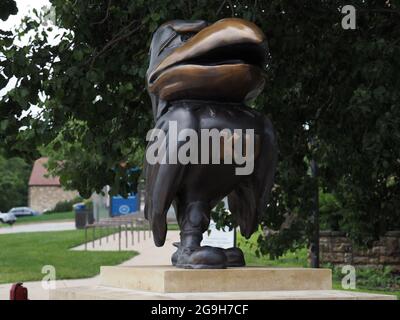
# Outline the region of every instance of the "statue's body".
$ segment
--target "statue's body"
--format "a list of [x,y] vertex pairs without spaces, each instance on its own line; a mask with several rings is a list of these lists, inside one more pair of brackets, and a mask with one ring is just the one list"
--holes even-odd
[[[247,238],[257,230],[258,219],[266,207],[274,176],[277,150],[273,127],[269,120],[262,114],[246,106],[247,101],[256,97],[263,90],[264,82],[262,74],[266,55],[265,38],[261,30],[251,23],[240,19],[225,19],[211,25],[203,21],[172,21],[161,26],[153,36],[150,55],[150,64],[147,75],[147,85],[152,101],[156,128],[162,130],[169,136],[169,123],[176,120],[178,133],[184,129],[190,129],[200,135],[202,129],[234,130],[239,129],[253,129],[255,134],[254,153],[254,169],[249,175],[238,175],[236,170],[238,166],[234,161],[230,164],[211,164],[153,163],[145,162],[146,193],[145,214],[153,230],[155,245],[160,246],[164,245],[167,229],[166,214],[170,206],[174,205],[181,233],[181,240],[176,251],[172,257],[172,263],[178,267],[189,268],[221,268],[244,265],[244,257],[239,248],[223,249],[208,247],[200,247],[203,233],[208,229],[211,209],[228,195],[229,208],[240,227],[241,233]],[[185,141],[177,141],[176,145],[167,144],[167,152],[177,153]]]

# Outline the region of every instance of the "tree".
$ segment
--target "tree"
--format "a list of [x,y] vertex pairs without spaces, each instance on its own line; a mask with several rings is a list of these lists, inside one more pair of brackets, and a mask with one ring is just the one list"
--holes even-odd
[[[18,12],[16,4],[14,0],[5,0],[0,3],[0,19],[4,21],[8,19],[10,15],[14,15]],[[4,46],[11,45],[11,39],[12,33],[0,29],[0,45],[4,50]],[[7,82],[8,82],[6,76],[5,78],[3,74],[0,74],[0,89],[6,86]],[[4,59],[4,57],[0,57],[0,60]],[[3,52],[3,50],[0,51],[1,52]]]
[[[152,126],[150,102],[144,86],[144,77],[148,62],[147,55],[151,34],[162,22],[177,18],[214,20],[234,16],[252,20],[264,30],[269,41],[270,57],[267,68],[267,86],[253,106],[269,115],[276,128],[280,149],[278,173],[271,203],[261,222],[263,229],[281,230],[268,237],[261,235],[259,239],[260,253],[278,255],[307,243],[313,226],[310,211],[315,184],[309,173],[309,161],[314,158],[320,165],[319,188],[334,195],[343,209],[339,225],[355,239],[366,242],[393,228],[400,228],[399,155],[400,144],[399,85],[399,1],[352,1],[357,9],[357,30],[343,30],[341,26],[343,15],[338,9],[349,1],[291,1],[287,0],[255,1],[178,1],[166,0],[78,1],[52,0],[56,26],[61,28],[57,44],[51,45],[47,41],[55,26],[42,24],[46,17],[39,12],[35,18],[26,18],[18,34],[8,37],[1,50],[6,59],[0,62],[2,78],[18,77],[17,87],[9,92],[0,102],[0,137],[10,154],[21,154],[33,160],[44,149],[51,157],[50,169],[61,176],[61,181],[70,188],[78,189],[84,197],[108,184],[112,185],[115,193],[128,190],[127,169],[119,164],[128,160],[129,166],[140,165],[139,157],[143,152],[145,134]],[[21,47],[11,43],[16,37],[31,34],[35,31],[29,44]],[[32,105],[38,105],[41,111],[40,116],[22,115]]]
[[0,212],[6,212],[13,207],[26,205],[28,197],[28,182],[31,170],[31,166],[26,163],[23,159],[15,157],[8,159],[4,158],[0,151]]

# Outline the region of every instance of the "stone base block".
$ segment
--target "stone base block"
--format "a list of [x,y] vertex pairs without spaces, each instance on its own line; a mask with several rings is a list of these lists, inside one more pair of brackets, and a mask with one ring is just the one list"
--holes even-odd
[[151,266],[129,267],[116,266],[118,267],[102,267],[100,277],[100,286],[163,293],[218,292],[278,291],[313,290],[328,290],[332,289],[332,277],[330,269],[292,268],[269,268],[251,267],[220,269],[202,269],[198,270],[186,269],[180,269],[169,266]]

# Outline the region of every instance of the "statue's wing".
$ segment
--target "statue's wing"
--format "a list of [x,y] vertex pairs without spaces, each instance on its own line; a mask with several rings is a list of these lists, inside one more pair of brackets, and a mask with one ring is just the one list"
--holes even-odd
[[261,136],[261,144],[260,153],[255,161],[254,173],[237,186],[228,196],[228,200],[229,208],[239,226],[242,235],[248,238],[257,230],[259,219],[268,204],[270,194],[273,184],[276,167],[278,150],[275,133],[272,124],[269,119],[265,117],[264,124],[264,130]]
[[[146,183],[145,216],[149,221],[153,232],[155,245],[158,246],[163,246],[165,241],[167,230],[167,225],[166,216],[180,186],[187,166],[180,164],[178,160],[175,164],[171,164],[169,160],[164,163],[158,163],[150,164],[146,155],[144,163]],[[177,132],[183,129],[192,129],[196,130],[197,125],[197,121],[194,115],[190,111],[179,109],[177,110],[168,110],[157,122],[155,128],[161,130],[165,133],[164,141],[165,145],[165,150],[166,155],[177,155],[179,149],[186,141],[179,141],[175,144],[169,145],[169,136],[174,134],[170,130],[169,125],[169,121],[174,121],[177,125]],[[147,148],[146,153],[149,149],[154,142],[150,142]]]

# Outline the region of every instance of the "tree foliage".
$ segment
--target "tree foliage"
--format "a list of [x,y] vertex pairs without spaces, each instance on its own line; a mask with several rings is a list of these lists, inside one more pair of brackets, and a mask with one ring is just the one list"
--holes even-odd
[[26,205],[28,197],[28,182],[31,170],[31,166],[26,163],[23,159],[15,157],[7,159],[0,153],[0,212],[6,212],[13,207]]
[[3,0],[0,4],[0,19],[4,21],[5,21],[10,17],[8,16],[13,15],[17,14],[18,11],[17,6],[15,0]]
[[[148,62],[148,49],[152,32],[162,23],[171,19],[204,19],[212,22],[225,17],[234,16],[252,20],[264,30],[269,42],[270,57],[267,68],[267,86],[253,106],[269,115],[276,128],[280,149],[278,173],[271,203],[262,220],[262,227],[279,229],[289,214],[295,218],[290,225],[268,238],[260,235],[259,244],[260,252],[278,255],[288,249],[303,246],[309,237],[313,224],[310,215],[315,184],[309,173],[309,161],[314,158],[320,165],[319,186],[322,191],[334,194],[342,209],[338,224],[355,239],[366,242],[390,229],[400,228],[399,154],[400,146],[399,70],[400,58],[400,1],[330,1],[282,0],[260,1],[157,0],[119,1],[84,0],[80,1],[51,0],[59,35],[56,44],[47,43],[55,29],[42,14],[24,20],[18,33],[1,35],[1,53],[7,58],[0,61],[0,88],[13,76],[18,79],[17,86],[0,101],[0,137],[10,154],[21,154],[33,160],[43,150],[53,158],[50,168],[61,176],[61,181],[70,188],[78,189],[84,197],[108,184],[112,185],[114,192],[125,192],[129,185],[127,169],[119,164],[127,161],[130,166],[141,166],[145,134],[152,126],[151,109],[144,83],[144,77]],[[340,24],[344,15],[339,10],[343,4],[353,4],[357,9],[357,30],[344,30]],[[22,46],[15,45],[16,38],[31,36],[29,44]],[[39,115],[26,114],[31,105],[37,105],[41,111]]]

